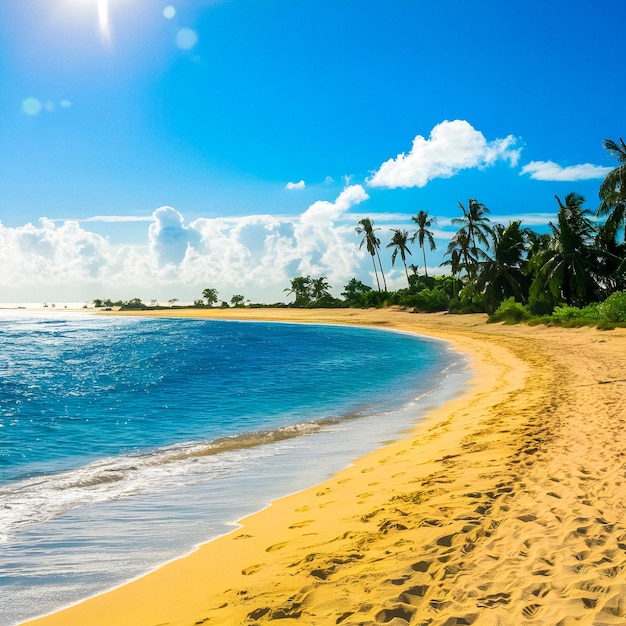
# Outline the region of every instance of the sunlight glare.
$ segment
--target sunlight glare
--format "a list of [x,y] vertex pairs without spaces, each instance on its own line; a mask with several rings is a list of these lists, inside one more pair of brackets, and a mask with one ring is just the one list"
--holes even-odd
[[91,9],[94,8],[97,13],[97,25],[98,31],[101,41],[107,45],[110,45],[112,41],[112,32],[110,18],[110,6],[111,0],[66,0],[75,7],[78,8],[79,6]]
[[111,42],[111,32],[109,16],[108,0],[98,0],[98,16],[100,36],[105,43],[110,44]]

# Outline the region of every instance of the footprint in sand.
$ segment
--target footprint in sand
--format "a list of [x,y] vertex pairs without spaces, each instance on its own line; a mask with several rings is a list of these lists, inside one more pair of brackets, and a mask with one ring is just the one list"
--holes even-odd
[[498,606],[508,605],[510,602],[511,593],[502,592],[500,593],[490,594],[482,598],[478,598],[477,606],[481,608],[492,608]]
[[292,529],[296,529],[304,527],[314,522],[314,520],[303,520],[305,521],[294,523],[287,528]]
[[375,617],[376,622],[381,623],[387,623],[398,618],[408,623],[410,623],[415,612],[415,609],[409,608],[402,605],[399,605],[394,607],[384,609],[378,613]]
[[290,542],[281,542],[268,547],[264,550],[267,552],[271,552],[279,550],[285,547]]
[[263,563],[261,564],[256,564],[246,568],[241,571],[242,575],[246,576],[251,575],[257,572],[261,569],[263,568],[264,564]]
[[322,509],[335,503],[335,501],[333,500],[329,500],[331,501],[324,502],[318,505],[318,508]]
[[534,618],[536,616],[542,605],[534,603],[525,606],[522,610],[522,614],[525,618],[530,619]]

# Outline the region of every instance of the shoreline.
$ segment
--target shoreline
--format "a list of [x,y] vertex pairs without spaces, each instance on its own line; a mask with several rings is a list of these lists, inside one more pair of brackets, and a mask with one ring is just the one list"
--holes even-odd
[[[624,472],[620,461],[626,444],[622,421],[626,332],[486,325],[484,316],[417,315],[395,310],[300,310],[294,309],[210,310],[142,312],[161,316],[322,323],[355,324],[414,332],[447,340],[458,350],[471,356],[473,377],[469,391],[430,414],[404,437],[360,459],[324,483],[273,502],[270,506],[240,521],[243,527],[201,546],[197,551],[126,585],[49,616],[24,623],[44,626],[82,624],[254,624],[279,619],[288,624],[466,623],[489,618],[489,623],[623,623],[626,612],[619,597],[626,593],[626,529],[623,522]],[[598,480],[602,488],[589,491]]]

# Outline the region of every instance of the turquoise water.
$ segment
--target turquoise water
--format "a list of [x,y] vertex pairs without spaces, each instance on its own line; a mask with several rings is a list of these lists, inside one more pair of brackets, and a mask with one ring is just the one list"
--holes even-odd
[[430,405],[457,391],[465,379],[465,363],[442,342],[381,330],[314,325],[104,317],[87,314],[8,312],[0,314],[0,613],[8,625],[47,612],[134,578],[210,539],[231,530],[237,519],[265,506],[271,499],[313,485],[409,426]]

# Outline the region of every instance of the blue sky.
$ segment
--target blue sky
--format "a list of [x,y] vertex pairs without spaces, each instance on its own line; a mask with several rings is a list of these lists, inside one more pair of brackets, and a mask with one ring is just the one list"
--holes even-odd
[[[602,146],[602,139],[622,137],[624,92],[619,27],[626,17],[626,4],[620,1],[460,0],[2,0],[0,10],[0,301],[89,301],[97,297],[192,301],[207,287],[216,287],[224,300],[239,293],[254,301],[282,301],[290,278],[298,275],[327,276],[336,296],[353,275],[373,286],[370,258],[365,256],[353,227],[365,215],[374,220],[384,247],[393,228],[411,229],[410,217],[423,209],[438,218],[437,251],[428,256],[429,273],[436,272],[454,228],[448,222],[459,213],[458,203],[474,197],[491,209],[493,222],[523,217],[526,224],[544,231],[558,206],[554,198],[575,191],[586,196],[588,209],[596,210],[598,185],[614,164]],[[405,286],[402,267],[391,268],[388,249],[383,256],[391,286]],[[415,245],[410,260],[422,267],[422,255]]]

